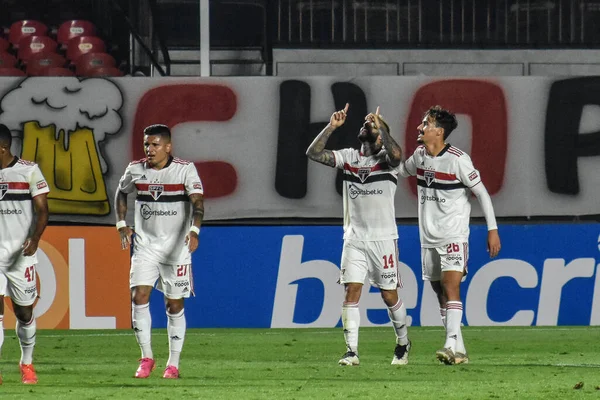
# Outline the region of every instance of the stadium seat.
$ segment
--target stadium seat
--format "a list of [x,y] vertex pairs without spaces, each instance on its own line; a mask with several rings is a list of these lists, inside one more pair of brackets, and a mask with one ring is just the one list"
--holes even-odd
[[87,70],[84,76],[87,77],[119,77],[124,75],[118,68],[114,67],[100,67],[98,68],[92,68]]
[[71,70],[67,68],[61,67],[50,67],[48,68],[42,69],[38,71],[38,75],[34,75],[37,76],[75,76],[75,73]]
[[74,63],[79,56],[86,53],[98,53],[105,52],[106,48],[103,40],[97,37],[93,36],[79,36],[69,40],[66,53],[67,59]]
[[34,55],[39,54],[47,54],[56,52],[58,45],[54,40],[49,37],[45,36],[26,36],[19,42],[19,46],[17,56],[22,62],[26,64]]
[[6,51],[9,49],[10,45],[10,43],[5,39],[1,37],[0,38],[0,52],[2,51]]
[[17,59],[11,54],[6,52],[0,51],[0,68],[13,67],[17,65]]
[[75,65],[76,66],[75,70],[78,75],[85,75],[89,69],[104,67],[116,67],[116,62],[114,58],[110,54],[104,53],[86,53],[77,58]]
[[50,68],[60,67],[64,67],[67,63],[65,58],[59,54],[55,53],[43,54],[39,53],[32,56],[32,57],[28,62],[26,71],[28,75],[32,76],[36,76],[40,75],[43,70]]
[[62,23],[59,27],[57,33],[57,40],[63,49],[67,49],[67,45],[70,39],[81,36],[96,36],[96,29],[94,25],[90,22],[85,20],[70,20]]
[[46,36],[48,31],[47,26],[41,22],[36,20],[21,20],[23,21],[18,21],[12,24],[9,31],[9,41],[16,49],[19,45],[19,43],[25,36]]
[[25,72],[17,68],[13,67],[9,67],[3,68],[5,67],[0,67],[0,76],[26,76]]

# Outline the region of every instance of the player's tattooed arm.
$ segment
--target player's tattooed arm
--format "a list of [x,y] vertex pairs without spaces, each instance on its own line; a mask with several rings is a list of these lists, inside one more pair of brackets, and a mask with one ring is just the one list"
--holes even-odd
[[330,118],[329,124],[318,134],[305,153],[312,160],[335,168],[335,157],[332,151],[325,149],[326,144],[333,131],[344,124],[346,119],[349,106],[347,102],[344,109],[334,112]]
[[314,140],[311,144],[307,150],[306,154],[308,158],[314,161],[333,167],[335,166],[335,158],[332,151],[325,149],[326,144],[329,138],[333,132],[336,128],[328,124],[319,134]]
[[376,112],[373,116],[373,119],[378,130],[379,130],[382,142],[386,150],[387,154],[388,162],[391,166],[396,167],[401,163],[402,159],[402,149],[398,143],[392,138],[387,125],[384,120],[382,123],[382,118],[379,111],[379,107],[378,106]]
[[117,222],[119,221],[123,221],[126,219],[127,209],[127,193],[122,192],[118,187],[115,194],[114,208]]
[[203,195],[197,193],[189,195],[189,198],[192,205],[192,225],[200,228],[203,220],[204,214],[204,202]]

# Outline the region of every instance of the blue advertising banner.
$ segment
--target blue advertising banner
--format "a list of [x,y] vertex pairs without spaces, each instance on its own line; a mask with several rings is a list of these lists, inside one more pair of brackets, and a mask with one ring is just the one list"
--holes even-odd
[[[185,301],[188,327],[339,327],[344,288],[337,284],[342,245],[342,228],[338,226],[249,226],[225,227],[209,226],[202,229],[199,248],[193,256],[194,283],[196,296]],[[492,261],[486,251],[487,230],[484,225],[471,226],[469,273],[461,288],[465,312],[464,323],[472,326],[495,325],[600,325],[600,224],[500,225],[502,246],[501,255]],[[421,280],[420,251],[417,225],[399,225],[400,269],[404,284],[399,293],[407,307],[410,325],[441,325],[437,302],[430,287]],[[360,301],[362,326],[377,326],[389,323],[386,310],[378,292],[367,284]],[[161,294],[155,291],[151,306],[154,327],[166,327],[166,318]]]

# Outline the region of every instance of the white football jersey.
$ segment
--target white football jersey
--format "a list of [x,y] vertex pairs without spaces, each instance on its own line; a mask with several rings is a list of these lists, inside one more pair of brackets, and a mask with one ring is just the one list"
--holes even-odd
[[467,242],[469,237],[469,223],[471,207],[469,199],[470,189],[481,182],[480,174],[473,165],[470,156],[457,148],[447,144],[441,152],[435,157],[429,155],[423,145],[419,146],[411,156],[400,165],[400,175],[405,176],[416,176],[418,188],[418,212],[420,239],[422,247],[437,247],[454,242]]
[[191,256],[185,243],[185,237],[189,231],[192,221],[192,209],[188,196],[192,194],[203,194],[203,187],[195,165],[191,162],[172,157],[165,166],[159,170],[148,167],[145,159],[133,162],[129,164],[119,182],[119,190],[125,193],[136,193],[134,222],[135,226],[134,252],[144,258],[154,261],[170,264],[190,264]]
[[21,247],[33,229],[34,213],[33,197],[49,192],[49,187],[37,164],[14,157],[14,161],[9,164],[7,168],[0,169],[0,268],[15,265],[33,265],[37,263],[37,256],[23,256]]
[[343,195],[344,223],[344,239],[371,241],[399,238],[395,217],[394,197],[396,190],[399,170],[388,165],[384,149],[374,156],[365,157],[356,149],[348,148],[333,152],[335,159],[335,167],[344,171]]

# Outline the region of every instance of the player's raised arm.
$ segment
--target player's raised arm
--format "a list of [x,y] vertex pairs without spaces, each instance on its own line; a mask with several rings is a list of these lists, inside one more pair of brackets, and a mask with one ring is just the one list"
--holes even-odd
[[308,148],[306,154],[311,160],[333,167],[335,166],[335,158],[332,151],[324,149],[326,144],[333,131],[344,124],[347,116],[347,112],[349,108],[349,104],[347,102],[343,110],[334,112],[330,118],[330,122],[317,136]]
[[387,153],[388,162],[391,166],[396,167],[401,163],[402,159],[402,149],[398,143],[391,137],[389,130],[389,126],[380,114],[380,107],[378,106],[376,110],[375,114],[369,114],[366,118],[371,118],[375,124],[380,134],[383,145]]

